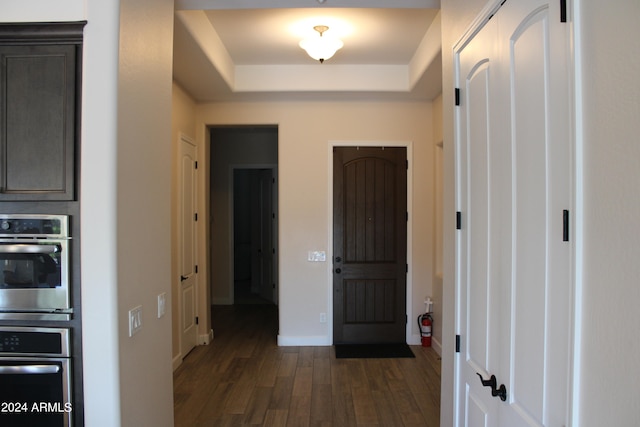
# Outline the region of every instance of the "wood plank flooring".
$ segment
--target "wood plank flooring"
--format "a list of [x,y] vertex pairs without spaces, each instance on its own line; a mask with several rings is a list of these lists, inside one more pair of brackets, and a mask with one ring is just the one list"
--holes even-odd
[[215,339],[210,345],[196,347],[184,360],[174,374],[174,422],[176,427],[207,426],[341,426],[439,426],[440,388],[440,358],[431,348],[412,346],[416,359],[336,359],[333,347],[278,347],[276,343],[277,331],[277,308],[272,305],[238,305],[234,306],[214,306],[212,311]]

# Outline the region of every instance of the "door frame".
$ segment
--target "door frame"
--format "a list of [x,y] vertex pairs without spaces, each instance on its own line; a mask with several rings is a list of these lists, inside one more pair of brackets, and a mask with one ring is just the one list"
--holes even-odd
[[262,169],[271,170],[272,176],[275,180],[272,195],[272,208],[275,218],[272,240],[275,251],[273,258],[273,278],[275,286],[273,294],[274,303],[278,306],[279,298],[279,272],[278,268],[279,264],[278,257],[279,252],[278,247],[278,228],[279,223],[278,206],[278,164],[232,164],[229,168],[229,200],[228,204],[229,208],[229,260],[230,282],[228,283],[230,300],[229,304],[235,304],[235,295],[234,291],[235,275],[234,267],[235,263],[234,218],[234,172],[237,170],[257,170]]
[[328,145],[327,160],[328,168],[328,185],[327,216],[328,220],[327,229],[328,248],[327,253],[327,276],[328,280],[327,287],[327,326],[328,346],[333,343],[333,253],[333,147],[406,147],[408,165],[407,174],[407,212],[409,213],[407,223],[407,263],[409,267],[406,278],[406,300],[407,320],[405,334],[407,344],[414,345],[420,345],[420,336],[418,332],[412,333],[414,313],[412,305],[413,299],[413,256],[412,252],[413,232],[413,208],[413,141],[360,140],[329,140]]

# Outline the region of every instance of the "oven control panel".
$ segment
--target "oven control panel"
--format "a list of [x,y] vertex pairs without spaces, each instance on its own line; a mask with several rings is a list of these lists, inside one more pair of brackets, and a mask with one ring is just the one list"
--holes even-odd
[[61,215],[0,215],[0,236],[11,237],[25,236],[34,237],[67,237],[67,216]]
[[69,357],[69,350],[68,329],[64,328],[13,327],[6,327],[0,327],[0,355],[4,356],[15,355],[43,355],[63,357]]

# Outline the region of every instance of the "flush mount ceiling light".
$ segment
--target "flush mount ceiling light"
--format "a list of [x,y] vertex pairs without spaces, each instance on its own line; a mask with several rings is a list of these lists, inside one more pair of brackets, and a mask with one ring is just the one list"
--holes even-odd
[[322,63],[333,56],[337,50],[343,47],[343,43],[341,40],[323,35],[329,28],[328,26],[320,25],[312,27],[319,33],[319,35],[302,40],[299,44],[312,58]]

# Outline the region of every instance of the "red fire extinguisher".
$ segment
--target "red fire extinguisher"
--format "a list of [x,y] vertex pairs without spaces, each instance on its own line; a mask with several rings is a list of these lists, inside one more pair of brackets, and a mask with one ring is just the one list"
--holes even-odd
[[418,324],[420,329],[421,339],[421,343],[423,347],[430,347],[431,343],[432,327],[433,319],[430,313],[425,313],[418,316]]

